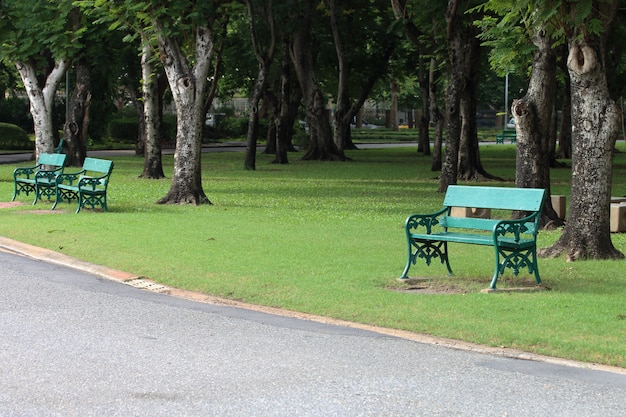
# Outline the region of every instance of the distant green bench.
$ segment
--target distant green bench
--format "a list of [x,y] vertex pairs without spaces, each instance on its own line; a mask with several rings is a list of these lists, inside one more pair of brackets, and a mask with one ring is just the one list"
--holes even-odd
[[63,138],[61,138],[59,144],[55,148],[54,153],[61,154],[59,153],[63,153],[63,149],[65,144],[65,139]]
[[504,129],[502,133],[496,135],[496,144],[503,144],[506,139],[510,140],[511,144],[517,143],[516,142],[516,130],[514,129]]
[[56,197],[55,202],[52,208],[54,210],[58,203],[64,200],[69,200],[78,199],[78,207],[75,213],[78,213],[83,207],[87,206],[93,209],[100,205],[104,210],[108,210],[107,203],[107,189],[113,167],[113,161],[86,157],[81,170],[73,173],[65,173],[61,174],[56,177]]
[[35,195],[33,206],[42,197],[46,197],[50,199],[55,195],[56,181],[56,177],[63,172],[66,160],[66,154],[55,154],[41,153],[38,159],[37,165],[29,167],[22,167],[14,169],[14,193],[11,201],[14,201],[19,194],[24,193],[28,196],[32,191]]
[[[447,267],[448,273],[452,274],[449,259],[448,243],[458,243],[493,246],[495,251],[495,268],[490,288],[495,290],[498,278],[507,268],[512,268],[516,277],[522,268],[528,268],[529,273],[534,274],[537,284],[541,283],[537,262],[536,245],[540,217],[545,197],[545,190],[540,189],[468,186],[449,186],[443,203],[444,207],[438,211],[430,214],[415,214],[408,217],[405,223],[405,230],[408,243],[408,258],[401,279],[407,279],[410,266],[415,264],[418,258],[423,258],[428,266],[437,257]],[[463,217],[455,217],[451,215],[453,207],[462,207],[514,211],[522,211],[526,217],[516,220],[505,220]]]

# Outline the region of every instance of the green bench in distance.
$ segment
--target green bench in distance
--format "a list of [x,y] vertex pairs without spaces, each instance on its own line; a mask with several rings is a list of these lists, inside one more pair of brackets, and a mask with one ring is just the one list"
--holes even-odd
[[64,171],[66,156],[65,154],[54,154],[42,153],[38,159],[37,165],[30,167],[22,167],[14,169],[14,193],[11,201],[15,200],[17,196],[23,192],[28,196],[32,191],[35,195],[33,206],[42,197],[46,197],[50,200],[56,193],[56,177]]
[[107,189],[113,167],[113,161],[86,157],[81,170],[77,172],[60,174],[56,179],[56,199],[52,209],[54,210],[58,203],[64,200],[69,200],[78,199],[78,207],[75,213],[78,213],[83,207],[87,206],[93,209],[100,205],[104,210],[108,210],[107,203]]
[[[415,214],[408,217],[405,223],[405,230],[408,243],[408,258],[401,279],[407,279],[410,266],[415,264],[418,258],[424,259],[428,266],[436,257],[447,267],[448,273],[452,275],[449,259],[448,242],[493,246],[495,251],[495,268],[490,288],[495,290],[498,278],[507,268],[511,268],[516,276],[522,268],[528,268],[529,273],[534,274],[537,284],[541,284],[537,261],[536,244],[540,217],[545,197],[545,189],[469,186],[458,186],[450,185],[443,202],[444,207],[438,211],[430,214]],[[521,211],[526,216],[518,220],[505,219],[490,219],[452,216],[452,207],[463,207],[513,211]]]
[[504,144],[504,141],[508,139],[510,140],[512,144],[516,143],[516,130],[514,129],[504,129],[502,133],[496,135],[496,144]]

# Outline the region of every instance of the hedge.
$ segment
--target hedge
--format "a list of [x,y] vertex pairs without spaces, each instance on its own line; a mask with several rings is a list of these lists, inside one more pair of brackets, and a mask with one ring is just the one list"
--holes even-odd
[[4,123],[0,122],[0,149],[7,150],[32,150],[34,146],[33,142],[30,140],[28,135],[25,130],[14,124]]

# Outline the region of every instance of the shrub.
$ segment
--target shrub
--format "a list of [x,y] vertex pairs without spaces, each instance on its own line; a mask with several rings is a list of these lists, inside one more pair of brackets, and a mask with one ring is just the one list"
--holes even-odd
[[7,150],[32,150],[34,145],[33,144],[25,130],[13,124],[5,123],[0,123],[0,148]]
[[122,118],[116,118],[111,121],[109,125],[109,134],[114,140],[119,141],[123,143],[127,143],[131,144],[136,142],[138,137],[138,127],[137,118],[124,117]]
[[[108,129],[109,135],[113,141],[128,144],[135,144],[138,137],[138,123],[135,115],[129,115],[129,112],[123,112],[110,121]],[[163,116],[163,121],[161,135],[162,139],[166,142],[175,142],[176,134],[176,116],[167,114]]]
[[227,117],[222,120],[218,122],[218,129],[226,136],[231,138],[245,136],[247,132],[248,120],[247,118]]
[[33,123],[29,108],[29,102],[27,99],[14,97],[11,97],[0,101],[0,122],[8,123],[16,125],[28,132],[33,132]]

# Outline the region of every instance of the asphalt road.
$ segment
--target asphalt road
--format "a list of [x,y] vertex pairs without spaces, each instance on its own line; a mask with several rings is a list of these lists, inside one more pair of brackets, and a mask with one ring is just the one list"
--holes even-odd
[[626,412],[626,374],[544,362],[514,359],[432,345],[375,332],[221,305],[199,302],[141,289],[66,266],[56,258],[53,264],[0,250],[0,416],[448,416],[603,416],[623,416]]

